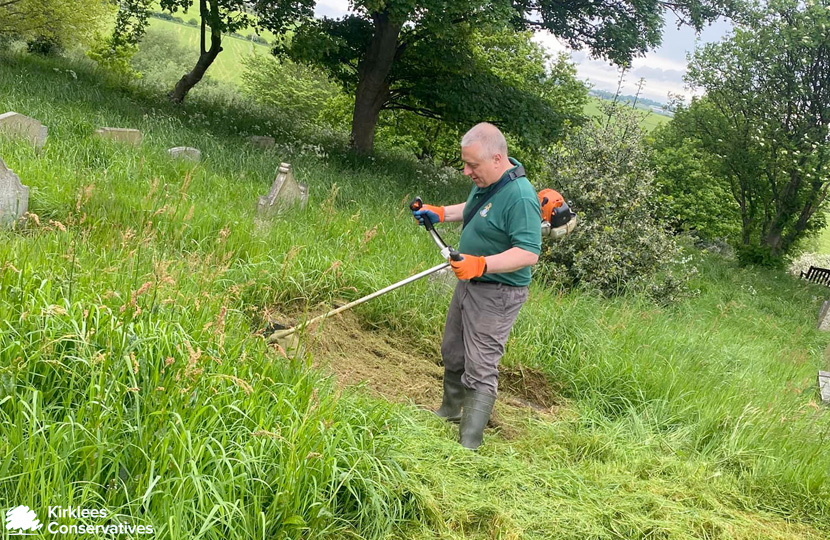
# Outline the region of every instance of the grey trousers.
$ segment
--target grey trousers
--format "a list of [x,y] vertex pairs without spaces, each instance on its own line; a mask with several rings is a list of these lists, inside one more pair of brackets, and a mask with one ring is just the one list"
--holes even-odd
[[445,369],[451,371],[463,371],[462,384],[472,390],[496,396],[498,384],[498,365],[511,329],[520,310],[528,295],[528,287],[513,287],[502,284],[458,281],[448,311],[441,351]]

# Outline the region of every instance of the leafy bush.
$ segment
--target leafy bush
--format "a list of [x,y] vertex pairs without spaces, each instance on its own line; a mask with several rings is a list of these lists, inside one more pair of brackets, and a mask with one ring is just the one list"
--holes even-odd
[[711,170],[711,157],[698,142],[685,136],[682,124],[689,121],[685,115],[679,114],[676,118],[653,133],[653,150],[651,160],[655,173],[657,215],[668,223],[675,232],[692,232],[702,241],[709,242],[722,239],[734,244],[738,242],[741,230],[740,211],[730,190],[728,181]]
[[353,100],[347,96],[319,70],[284,59],[280,60],[272,56],[251,55],[243,60],[244,72],[242,76],[244,93],[257,102],[290,112],[299,121],[327,124],[333,126],[348,126]]
[[131,60],[138,50],[136,45],[126,42],[116,44],[115,40],[110,37],[104,37],[98,34],[95,40],[86,54],[90,59],[94,61],[102,68],[114,74],[131,78],[140,78],[141,74],[135,71],[131,64]]
[[29,53],[36,54],[43,56],[57,56],[62,52],[63,48],[58,39],[52,36],[38,36],[27,42],[27,50]]
[[554,179],[553,186],[573,202],[579,217],[578,227],[567,240],[545,247],[542,259],[548,262],[547,277],[568,286],[581,285],[595,288],[608,296],[622,293],[630,289],[643,290],[659,301],[672,301],[685,290],[686,261],[680,261],[681,251],[674,238],[655,217],[654,192],[654,175],[649,163],[649,152],[643,141],[637,115],[629,109],[608,107],[607,117],[588,123],[555,148],[551,157],[551,172]]
[[[170,13],[162,12],[155,12],[150,15],[154,17],[163,20],[184,24],[184,20],[180,17],[174,15]],[[190,20],[195,20],[194,18]]]
[[736,252],[738,261],[743,265],[752,265],[770,268],[783,269],[786,265],[785,259],[779,254],[775,254],[769,246],[754,243],[744,244],[738,246]]

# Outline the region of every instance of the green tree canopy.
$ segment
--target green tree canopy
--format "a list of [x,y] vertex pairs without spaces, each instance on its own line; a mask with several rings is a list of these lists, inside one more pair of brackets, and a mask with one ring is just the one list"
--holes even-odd
[[[293,58],[321,65],[355,95],[351,137],[354,148],[363,153],[371,152],[379,113],[383,109],[407,108],[421,114],[452,118],[462,110],[503,126],[517,117],[520,124],[527,117],[539,118],[541,104],[537,96],[526,96],[520,86],[505,83],[505,78],[474,62],[470,36],[477,30],[493,31],[539,29],[549,30],[576,48],[587,48],[596,55],[624,64],[660,42],[664,13],[670,9],[696,28],[728,10],[734,0],[684,0],[677,2],[587,0],[575,2],[559,2],[552,0],[497,1],[469,0],[353,0],[354,13],[339,19],[306,19],[301,22],[292,41],[280,48]],[[546,121],[556,115],[549,110],[542,116]],[[564,114],[560,117],[553,125],[562,125]]]
[[[469,126],[473,121],[486,120],[495,122],[529,146],[544,146],[560,138],[566,124],[580,122],[587,93],[585,86],[576,79],[573,66],[563,58],[551,59],[540,46],[532,41],[530,32],[517,33],[503,28],[476,29],[467,24],[459,24],[452,34],[429,34],[421,39],[413,39],[411,45],[401,49],[388,77],[389,87],[387,95],[379,110],[404,111],[429,119],[438,120],[450,127]],[[305,26],[294,37],[289,51],[295,59],[321,65],[351,94],[360,87],[359,58],[367,32],[364,21],[357,17],[347,17],[348,26],[332,20],[315,21],[316,26],[335,25],[331,32]]]
[[710,169],[726,181],[741,218],[741,243],[747,260],[774,260],[787,253],[802,236],[823,225],[823,213],[830,184],[830,17],[830,2],[824,0],[802,3],[795,0],[774,0],[769,6],[753,14],[736,27],[734,34],[720,43],[707,45],[696,52],[690,64],[688,80],[707,93],[678,115],[687,136],[695,139],[706,154]]
[[[657,215],[676,232],[693,232],[704,241],[725,240],[734,244],[740,237],[741,226],[739,208],[732,195],[728,181],[707,157],[708,153],[700,139],[687,135],[694,131],[695,116],[686,109],[679,108],[672,121],[656,129],[652,134],[651,140],[654,151],[650,156],[655,175],[655,185],[657,192],[655,198]],[[704,103],[696,101],[694,107],[700,107]]]
[[116,8],[113,3],[96,0],[0,0],[0,39],[14,38],[23,40],[44,39],[63,45],[89,42]]

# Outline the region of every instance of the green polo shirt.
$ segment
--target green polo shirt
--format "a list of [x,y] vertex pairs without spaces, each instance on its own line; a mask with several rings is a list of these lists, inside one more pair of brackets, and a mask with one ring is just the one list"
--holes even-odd
[[[459,252],[473,255],[488,256],[501,253],[513,247],[517,247],[536,254],[541,252],[541,211],[537,193],[526,177],[520,177],[510,182],[499,190],[478,210],[476,214],[463,229],[459,243]],[[498,282],[513,286],[527,286],[531,280],[531,270],[529,266],[510,273],[486,274],[474,281]],[[484,188],[473,187],[466,202],[464,219],[476,205],[497,183]],[[511,157],[510,162],[517,166],[521,164]],[[500,180],[505,180],[507,173]]]

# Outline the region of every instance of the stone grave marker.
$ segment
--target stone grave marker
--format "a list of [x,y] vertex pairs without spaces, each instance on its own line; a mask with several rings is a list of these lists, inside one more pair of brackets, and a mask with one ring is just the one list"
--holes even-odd
[[38,149],[42,148],[45,143],[48,133],[48,128],[37,120],[15,112],[11,111],[0,115],[0,131],[9,135],[28,139],[34,147]]
[[171,157],[175,159],[183,159],[192,161],[197,163],[201,161],[201,153],[198,149],[191,147],[175,147],[169,149],[168,152]]
[[295,179],[289,163],[281,163],[278,169],[276,177],[268,194],[259,197],[257,204],[257,214],[262,217],[268,216],[279,212],[287,207],[298,203],[303,209],[307,203],[308,193],[307,185],[298,183]]
[[8,169],[2,159],[0,159],[0,226],[8,226],[20,217],[27,211],[29,191],[27,186],[23,186],[18,176]]
[[822,371],[818,371],[818,383],[822,402],[830,404],[830,372]]
[[826,331],[830,330],[830,300],[825,300],[822,304],[819,315],[817,328],[822,331]]
[[275,146],[276,142],[274,138],[269,136],[262,136],[254,135],[249,138],[249,142],[254,146],[259,148],[266,149],[271,148]]
[[138,129],[102,127],[94,132],[97,137],[116,141],[134,145],[139,145],[141,142],[143,137],[141,132]]

